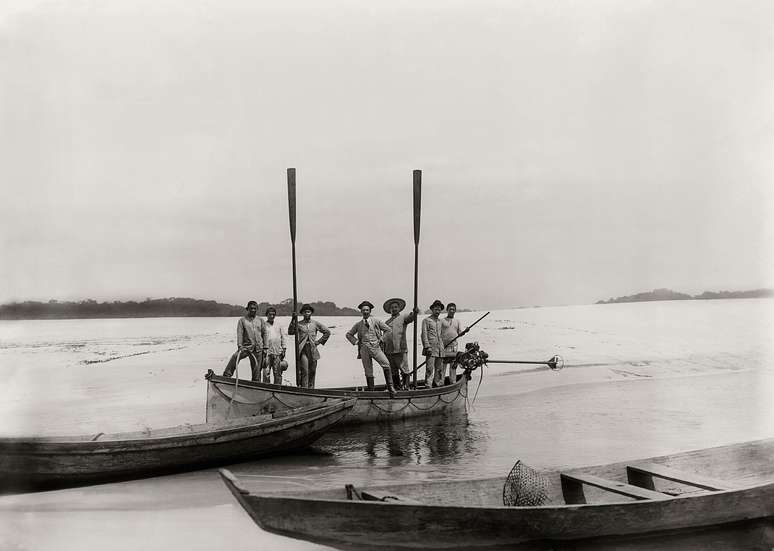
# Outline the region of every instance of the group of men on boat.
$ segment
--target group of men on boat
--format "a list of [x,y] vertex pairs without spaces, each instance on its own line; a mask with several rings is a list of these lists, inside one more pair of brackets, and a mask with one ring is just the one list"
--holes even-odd
[[[357,306],[363,316],[346,334],[347,340],[358,349],[358,357],[362,362],[368,391],[374,389],[374,360],[382,369],[387,390],[392,395],[397,390],[409,389],[409,380],[413,372],[409,366],[406,333],[407,327],[416,321],[419,309],[403,314],[407,302],[400,298],[391,298],[384,303],[384,310],[391,316],[385,321],[370,316],[375,306],[366,299]],[[265,320],[258,315],[258,304],[251,299],[246,306],[246,315],[239,319],[237,326],[237,351],[230,358],[223,375],[231,378],[240,359],[249,358],[253,381],[282,385],[282,376],[288,365],[285,359],[287,344],[285,333],[276,319],[276,308],[267,307]],[[439,300],[435,300],[430,307],[431,314],[422,320],[421,335],[423,354],[426,358],[425,383],[429,387],[446,385],[448,366],[448,380],[450,384],[456,381],[455,359],[457,355],[458,338],[468,331],[455,316],[457,306],[451,302],[446,306]],[[300,309],[301,319],[293,313],[287,333],[296,336],[298,342],[297,375],[296,385],[303,388],[314,388],[320,346],[324,346],[331,336],[331,331],[322,323],[311,318],[315,308],[305,303]],[[448,314],[442,318],[441,314],[445,309]]]

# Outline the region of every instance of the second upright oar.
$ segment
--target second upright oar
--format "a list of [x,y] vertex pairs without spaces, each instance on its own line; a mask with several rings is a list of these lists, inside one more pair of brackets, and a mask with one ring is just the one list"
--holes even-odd
[[[287,168],[288,197],[290,230],[292,254],[293,303],[293,307],[292,316],[296,316],[297,310],[297,288],[296,265],[295,240],[296,240],[296,175],[295,168]],[[301,378],[299,361],[298,338],[298,328],[296,325],[295,332],[294,344],[295,356],[296,386],[301,386]]]
[[[421,207],[421,170],[413,170],[413,212],[415,253],[414,272],[414,312],[418,307],[418,256],[420,229]],[[416,316],[413,326],[413,340],[414,344],[413,355],[413,385],[415,389],[417,385],[417,330],[419,322],[418,316]]]

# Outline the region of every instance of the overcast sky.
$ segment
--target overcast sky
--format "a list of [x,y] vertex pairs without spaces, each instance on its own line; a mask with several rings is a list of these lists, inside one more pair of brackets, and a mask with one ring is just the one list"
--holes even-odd
[[31,299],[119,299],[185,296],[240,303],[252,298],[276,302],[292,295],[285,169],[298,168],[298,259],[300,300],[332,300],[343,306],[413,294],[412,168],[424,169],[420,265],[420,303],[455,300],[462,308],[580,303],[662,287],[689,292],[774,286],[774,33],[774,2],[636,1],[325,2],[148,1],[9,2],[0,10],[0,302]]

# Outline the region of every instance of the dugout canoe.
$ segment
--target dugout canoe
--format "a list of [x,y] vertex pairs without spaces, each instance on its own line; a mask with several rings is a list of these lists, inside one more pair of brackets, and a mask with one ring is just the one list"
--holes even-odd
[[[263,494],[251,492],[231,472],[221,469],[223,481],[250,516],[262,529],[294,538],[345,548],[372,549],[469,549],[571,542],[668,536],[712,526],[738,526],[738,522],[774,518],[774,439],[619,463],[558,471],[537,471],[546,482],[543,506],[503,506],[503,484],[506,478],[395,485],[369,488]],[[347,493],[362,499],[348,500]]]
[[259,456],[278,453],[304,447],[319,438],[323,433],[345,417],[355,404],[356,400],[332,400],[320,405],[225,422],[185,425],[141,432],[87,435],[72,437],[0,438],[0,492],[42,490],[137,478],[198,468],[233,463]]
[[434,415],[465,408],[470,375],[464,371],[455,383],[440,387],[396,392],[394,397],[390,396],[384,385],[376,385],[374,391],[364,390],[360,387],[310,389],[256,382],[240,379],[237,384],[236,379],[219,376],[210,370],[205,376],[207,383],[207,408],[206,419],[212,422],[282,411],[287,409],[326,403],[332,400],[357,399],[356,404],[341,424],[345,425],[398,420],[427,415]]

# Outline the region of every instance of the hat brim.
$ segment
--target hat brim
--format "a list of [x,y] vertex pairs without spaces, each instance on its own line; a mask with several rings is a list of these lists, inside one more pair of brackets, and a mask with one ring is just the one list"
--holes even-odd
[[437,300],[432,303],[430,307],[430,309],[431,309],[436,306],[440,306],[441,310],[443,310],[445,309],[445,305],[441,302]]
[[374,309],[374,305],[368,301],[362,301],[358,306],[359,311],[364,306],[369,306],[372,311]]
[[391,304],[397,302],[399,305],[399,312],[406,308],[406,301],[400,298],[391,298],[384,302],[383,308],[386,313],[391,313],[390,308]]

